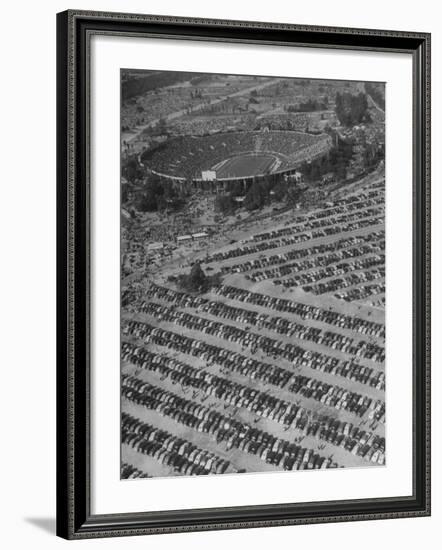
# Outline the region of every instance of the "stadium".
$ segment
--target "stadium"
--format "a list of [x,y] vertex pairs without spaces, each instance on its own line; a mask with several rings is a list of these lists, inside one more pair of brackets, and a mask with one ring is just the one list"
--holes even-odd
[[295,171],[303,161],[310,160],[327,153],[333,142],[328,134],[315,135],[301,132],[289,131],[257,131],[255,132],[237,132],[214,134],[207,136],[183,136],[171,139],[143,153],[140,160],[156,175],[178,181],[192,180],[193,183],[242,181],[252,180],[270,174],[288,174]]

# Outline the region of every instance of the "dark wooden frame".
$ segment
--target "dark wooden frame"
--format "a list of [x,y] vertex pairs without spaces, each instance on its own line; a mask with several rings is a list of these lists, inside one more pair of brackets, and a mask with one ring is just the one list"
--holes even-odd
[[[68,539],[285,525],[423,516],[430,515],[430,177],[430,34],[251,22],[213,20],[69,10],[57,15],[57,330],[57,535]],[[414,238],[413,293],[414,326],[413,347],[414,405],[413,476],[414,490],[412,496],[326,502],[131,513],[92,516],[90,509],[89,432],[90,406],[89,383],[89,216],[89,139],[88,122],[89,112],[88,79],[90,37],[94,34],[152,36],[167,38],[348,49],[410,53],[413,58],[413,171],[413,234]]]

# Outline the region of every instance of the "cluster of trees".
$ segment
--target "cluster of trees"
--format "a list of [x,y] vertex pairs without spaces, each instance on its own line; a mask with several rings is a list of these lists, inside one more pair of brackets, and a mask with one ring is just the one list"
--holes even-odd
[[196,89],[193,91],[191,91],[190,95],[192,99],[202,99],[203,97],[202,90],[200,89]]
[[384,144],[377,144],[371,143],[373,144],[365,144],[364,149],[362,154],[363,158],[364,168],[369,170],[375,167],[380,161],[385,159],[385,148]]
[[254,181],[246,194],[243,204],[246,209],[250,211],[256,210],[263,207],[269,200],[269,196],[270,192],[269,186],[265,180],[263,181]]
[[235,200],[235,198],[243,195],[244,191],[243,184],[240,182],[235,182],[231,185],[229,193],[223,194],[218,194],[215,199],[215,211],[216,211],[224,215],[229,215],[234,213],[238,206],[238,204]]
[[166,209],[176,210],[182,207],[185,202],[185,198],[184,194],[174,187],[172,183],[166,180],[162,181],[158,176],[151,174],[146,180],[143,189],[139,194],[136,206],[139,211],[144,212],[164,211]]
[[183,274],[178,277],[178,286],[182,289],[188,292],[200,292],[204,293],[208,290],[209,286],[208,278],[202,269],[199,263],[195,263],[192,267],[189,274]]
[[129,183],[133,184],[138,180],[142,179],[144,172],[143,168],[140,163],[136,154],[134,155],[130,155],[123,159],[122,164],[122,175],[126,178]]
[[202,269],[199,263],[195,263],[192,267],[189,274],[181,274],[176,279],[177,286],[181,289],[193,293],[206,293],[211,287],[220,285],[222,281],[220,272],[210,276],[206,275]]
[[364,83],[366,93],[369,94],[380,108],[385,111],[385,96],[383,90],[384,84],[380,84],[369,82]]
[[[289,184],[282,176],[269,175],[262,179],[254,181],[245,195],[242,205],[246,210],[251,211],[257,210],[274,201],[281,201],[285,200],[288,204],[296,204],[300,199],[303,192],[303,189],[296,185]],[[241,183],[233,187],[229,193],[217,195],[215,202],[215,210],[224,215],[231,215],[238,209],[239,205],[234,198],[243,194],[243,188]]]
[[345,180],[347,175],[347,168],[353,156],[353,144],[339,140],[338,139],[338,144],[329,151],[328,155],[321,157],[310,162],[304,162],[301,166],[300,170],[302,173],[306,182],[314,182],[320,180],[322,176],[329,173],[333,173],[335,180]]
[[335,111],[340,123],[346,126],[352,126],[356,124],[360,124],[362,122],[370,122],[370,116],[368,112],[368,104],[366,95],[361,92],[355,96],[349,92],[339,93],[336,94]]
[[224,215],[228,215],[232,214],[235,210],[237,206],[236,201],[235,203],[234,198],[230,192],[226,194],[218,194],[215,199],[215,211],[219,212]]

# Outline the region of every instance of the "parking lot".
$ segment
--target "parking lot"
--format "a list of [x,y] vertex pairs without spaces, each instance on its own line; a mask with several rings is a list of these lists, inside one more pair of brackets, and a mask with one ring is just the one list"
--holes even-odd
[[[179,262],[159,263],[156,273],[140,279],[141,290],[122,312],[122,412],[131,417],[122,426],[122,460],[149,476],[180,475],[377,466],[385,465],[385,325],[384,321],[385,269],[384,186],[382,178],[373,184],[353,187],[352,194],[300,215],[293,211],[263,231],[264,224],[249,222],[246,238],[237,239],[238,229],[224,229],[221,240],[215,233],[199,247],[182,245]],[[223,283],[201,294],[185,293],[170,281],[170,276],[190,267],[198,262],[205,273],[220,273]],[[148,445],[140,433],[150,433]]]

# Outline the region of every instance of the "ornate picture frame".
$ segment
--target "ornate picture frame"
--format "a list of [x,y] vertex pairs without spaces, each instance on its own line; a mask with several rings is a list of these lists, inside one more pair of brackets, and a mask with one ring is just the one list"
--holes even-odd
[[[57,535],[67,539],[76,539],[223,529],[229,529],[426,516],[430,514],[430,35],[426,33],[325,27],[285,24],[214,20],[69,10],[57,15],[57,366]],[[234,43],[409,54],[413,64],[413,424],[413,495],[392,497],[191,509],[93,514],[91,510],[91,368],[91,337],[90,230],[92,213],[90,203],[90,108],[91,37],[95,35]]]

